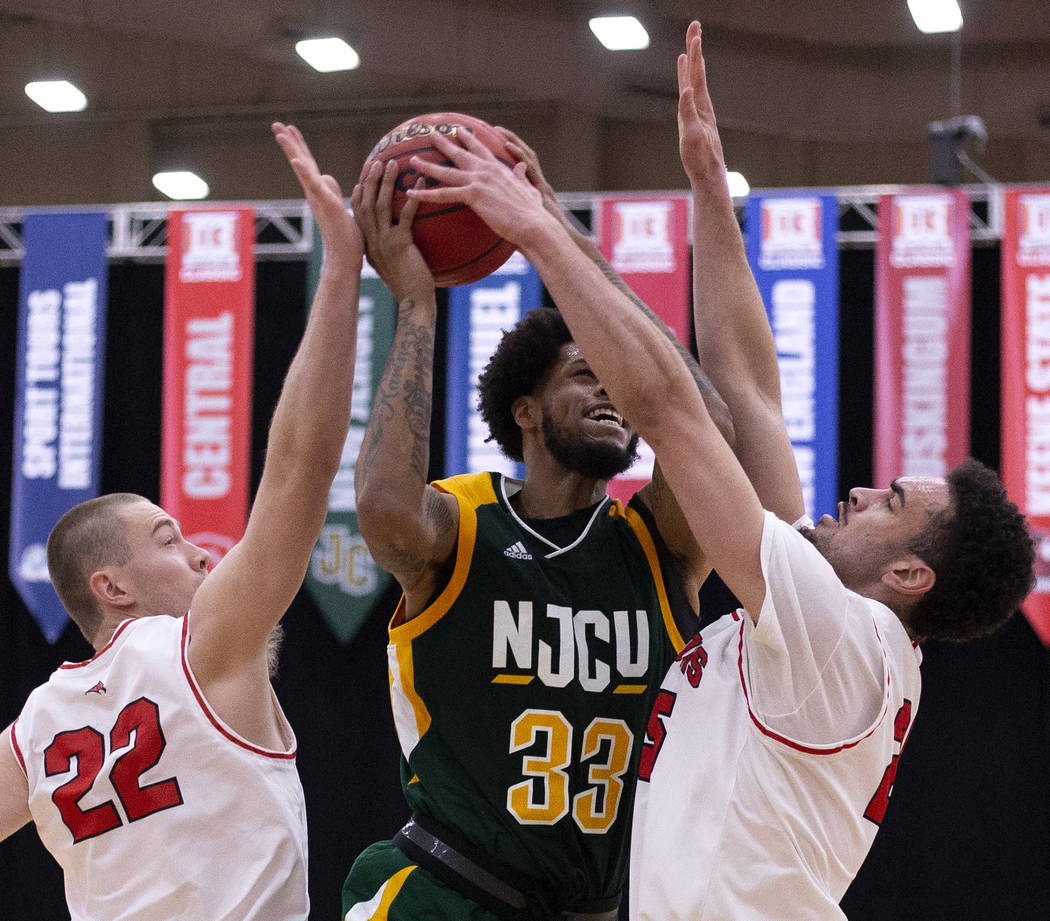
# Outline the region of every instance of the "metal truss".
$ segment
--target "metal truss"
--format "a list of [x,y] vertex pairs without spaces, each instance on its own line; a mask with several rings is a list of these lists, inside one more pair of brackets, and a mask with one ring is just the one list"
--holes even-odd
[[[158,203],[91,206],[76,209],[53,208],[0,209],[0,265],[20,264],[24,251],[22,241],[22,227],[25,214],[70,211],[104,211],[108,218],[107,256],[110,261],[163,262],[167,252],[167,216],[174,206]],[[227,207],[252,207],[255,212],[255,255],[257,261],[301,260],[312,250],[314,226],[308,206],[303,200],[208,203],[208,209]]]
[[[917,191],[915,186],[881,185],[831,188],[804,188],[796,190],[799,195],[831,195],[837,198],[839,214],[838,245],[840,249],[874,249],[878,237],[879,227],[877,208],[880,196]],[[1001,239],[1003,223],[1003,185],[982,185],[960,186],[968,193],[970,206],[969,224],[971,244],[975,246],[993,246]],[[597,232],[590,221],[596,201],[608,195],[594,193],[559,196],[559,199],[593,235]],[[738,198],[733,201],[738,222],[743,227],[747,198]],[[752,189],[754,195],[781,194],[792,191],[787,189]],[[688,194],[680,191],[666,192],[628,193],[655,197]]]
[[[109,229],[107,256],[112,261],[163,262],[166,255],[168,211],[175,207],[161,202],[91,206],[76,209],[52,207],[48,208],[0,209],[0,265],[18,265],[23,257],[22,226],[25,214],[81,210],[101,210],[107,213]],[[308,207],[303,200],[209,203],[208,208],[252,206],[256,215],[255,254],[257,261],[302,260],[312,250],[314,227]],[[915,190],[905,186],[858,186],[827,189],[803,189],[799,194],[830,194],[837,198],[839,205],[839,225],[838,240],[840,248],[874,248],[878,234],[877,206],[880,196]],[[998,243],[1002,233],[1002,185],[974,185],[964,187],[970,199],[970,235],[973,246],[990,246]],[[598,202],[608,195],[596,193],[575,193],[558,196],[561,202],[592,235],[597,233],[594,216]],[[738,219],[743,223],[745,199],[737,199],[735,203]],[[683,194],[677,191],[644,193],[653,196]],[[755,194],[779,192],[786,190],[754,190]]]

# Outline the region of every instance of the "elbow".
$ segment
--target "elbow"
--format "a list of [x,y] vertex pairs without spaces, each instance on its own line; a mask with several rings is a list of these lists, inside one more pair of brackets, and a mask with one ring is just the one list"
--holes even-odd
[[725,401],[717,393],[713,392],[703,394],[704,403],[713,423],[730,447],[735,448],[736,442],[735,428],[732,415]]
[[359,488],[355,497],[357,524],[362,537],[377,561],[383,547],[394,547],[399,541],[408,540],[410,535],[418,534],[418,517],[406,504],[397,491],[375,488]]
[[676,382],[665,381],[646,388],[644,396],[637,396],[632,400],[634,416],[628,415],[636,431],[660,457],[662,452],[676,452],[684,442],[680,439],[690,437],[698,431],[709,430],[712,436],[721,436],[732,445],[734,440],[732,420],[728,410],[720,400],[709,401],[706,396],[702,397],[691,378],[687,377]]
[[406,509],[397,502],[380,500],[374,501],[366,496],[364,502],[359,496],[357,503],[357,526],[362,539],[376,565],[393,574],[398,575],[407,570],[415,568],[414,561],[419,557],[421,544],[418,520],[407,513]]
[[670,413],[674,412],[674,408],[682,402],[684,390],[667,379],[661,378],[650,381],[644,386],[635,389],[621,410],[641,437],[651,444],[654,436],[661,429]]

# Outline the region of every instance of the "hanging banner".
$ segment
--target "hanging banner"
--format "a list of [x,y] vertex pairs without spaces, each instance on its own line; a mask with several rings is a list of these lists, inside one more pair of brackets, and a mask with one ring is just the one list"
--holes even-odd
[[477,380],[506,330],[510,330],[525,313],[541,304],[542,286],[536,269],[519,253],[515,253],[505,264],[488,276],[469,285],[450,288],[448,296],[448,340],[446,373],[445,475],[494,471],[514,477],[524,477],[524,465],[504,456],[495,442],[486,442],[489,432],[477,409]]
[[750,196],[746,213],[746,237],[748,258],[770,320],[777,352],[784,417],[795,455],[807,513],[814,520],[835,508],[838,496],[838,376],[839,292],[837,233],[838,209],[836,197],[787,192],[773,196]]
[[[691,264],[689,248],[689,210],[691,199],[685,195],[656,199],[640,195],[605,197],[596,203],[599,210],[599,243],[603,256],[628,285],[667,325],[691,352]],[[651,479],[655,458],[651,448],[640,440],[638,461],[628,471],[609,482],[607,489],[608,494],[626,502],[635,491]]]
[[23,224],[24,255],[21,267],[16,359],[9,564],[9,577],[49,642],[56,642],[69,619],[50,582],[46,559],[46,539],[57,520],[74,505],[98,495],[101,445],[106,324],[106,259],[107,223],[105,213],[26,214]]
[[[340,642],[349,643],[369,617],[391,581],[391,575],[376,565],[359,531],[356,513],[355,472],[375,393],[378,388],[392,343],[396,324],[396,306],[393,295],[366,261],[363,268],[359,304],[355,369],[352,394],[333,394],[333,399],[351,399],[351,420],[338,471],[330,491],[326,519],[311,559],[304,583],[329,627]],[[311,253],[307,284],[308,301],[312,302],[317,286],[323,253],[315,226],[314,240],[318,242]]]
[[171,210],[168,215],[165,290],[161,480],[161,505],[180,522],[185,538],[209,550],[214,566],[242,536],[247,519],[250,490],[250,455],[254,314],[254,210],[249,208],[213,210]]
[[898,475],[942,476],[969,454],[970,337],[971,333],[970,288],[969,203],[964,190],[919,190],[903,194],[881,196],[878,208],[879,234],[876,246],[874,480],[877,487],[885,487]]
[[1050,646],[1050,188],[1007,188],[1004,199],[1004,222],[1001,253],[1001,475],[1009,495],[1027,516],[1036,545],[1036,587],[1022,606],[1025,614],[1044,644]]

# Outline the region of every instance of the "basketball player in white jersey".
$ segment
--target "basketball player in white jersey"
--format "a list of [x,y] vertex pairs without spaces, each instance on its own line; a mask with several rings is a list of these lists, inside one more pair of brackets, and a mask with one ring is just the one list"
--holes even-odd
[[49,538],[48,563],[57,593],[96,653],[88,662],[65,664],[31,694],[18,719],[0,736],[0,840],[32,820],[45,845],[63,868],[67,903],[73,921],[288,921],[309,917],[304,794],[295,767],[295,738],[269,683],[268,640],[300,586],[326,513],[328,493],[348,434],[363,241],[334,178],[321,175],[298,129],[276,123],[273,134],[298,178],[321,231],[326,258],[301,345],[289,369],[270,427],[266,463],[244,535],[209,574],[209,553],[187,541],[169,514],[140,495],[112,494],[81,504],[62,517]]
[[1032,545],[1024,520],[993,473],[971,458],[944,477],[901,477],[885,489],[853,489],[834,517],[825,515],[814,528],[805,522],[801,490],[781,412],[776,358],[770,328],[748,265],[725,181],[722,154],[705,81],[698,23],[693,23],[679,64],[681,153],[694,193],[695,299],[702,362],[732,411],[737,453],[720,437],[679,356],[652,323],[578,255],[555,219],[545,213],[522,165],[512,172],[472,139],[436,142],[454,166],[413,165],[447,185],[408,193],[424,201],[467,203],[535,265],[588,362],[616,406],[652,446],[700,545],[743,607],[706,628],[683,650],[663,682],[644,741],[632,844],[631,917],[637,921],[780,921],[842,918],[838,902],[870,847],[887,802],[903,746],[918,704],[920,685],[918,641],[925,636],[963,640],[992,631],[1010,616],[1032,585]]

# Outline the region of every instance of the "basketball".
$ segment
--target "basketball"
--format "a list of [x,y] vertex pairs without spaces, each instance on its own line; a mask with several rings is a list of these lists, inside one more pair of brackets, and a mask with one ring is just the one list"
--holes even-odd
[[[485,277],[503,264],[515,250],[514,246],[496,234],[467,205],[420,202],[413,224],[413,239],[431,270],[437,287],[446,287],[467,284]],[[459,131],[470,131],[499,159],[511,167],[515,161],[507,150],[501,136],[485,121],[459,113],[432,113],[410,118],[383,136],[368,155],[361,173],[362,181],[374,161],[397,160],[398,172],[392,208],[396,220],[406,200],[405,191],[412,188],[421,174],[408,161],[414,155],[431,162],[452,165],[432,143],[434,134],[443,134],[454,138]],[[437,187],[441,182],[424,176],[427,187]]]

